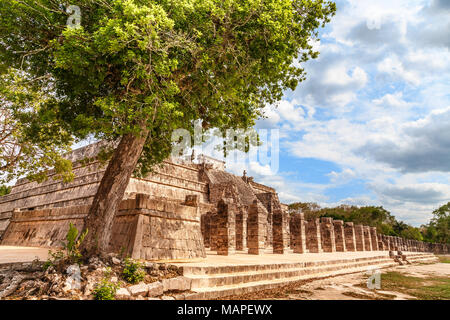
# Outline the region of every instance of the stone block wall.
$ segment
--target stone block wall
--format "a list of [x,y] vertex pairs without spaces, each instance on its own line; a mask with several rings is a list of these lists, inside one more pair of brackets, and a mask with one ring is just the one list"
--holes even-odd
[[[159,260],[186,259],[206,256],[200,228],[200,221],[198,208],[163,200],[151,199],[146,195],[138,195],[135,199],[123,200],[114,219],[110,248],[112,252],[127,254],[136,259]],[[84,225],[84,217],[88,214],[89,206],[78,206],[74,207],[57,208],[38,210],[15,211],[2,241],[2,245],[12,245],[50,247],[59,247],[65,239],[70,221],[81,231]]]

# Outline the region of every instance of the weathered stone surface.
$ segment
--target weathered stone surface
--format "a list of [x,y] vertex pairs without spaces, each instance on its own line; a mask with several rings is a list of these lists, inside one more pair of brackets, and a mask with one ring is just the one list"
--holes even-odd
[[127,288],[119,288],[116,292],[116,298],[121,299],[125,299],[130,297],[131,295]]
[[325,217],[321,219],[320,228],[322,244],[322,248],[324,252],[336,252],[335,238],[333,220],[334,219]]
[[352,252],[357,251],[356,246],[356,237],[355,233],[354,224],[353,222],[346,222],[344,228],[345,239],[345,243],[347,251],[351,251]]
[[355,225],[354,228],[355,232],[356,246],[356,250],[359,251],[365,251],[365,246],[364,227],[361,225]]
[[159,296],[163,294],[164,290],[164,286],[162,282],[158,281],[156,282],[155,282],[148,284],[148,296],[151,297]]
[[215,239],[216,243],[215,247],[219,255],[225,255],[234,254],[236,249],[236,230],[235,221],[236,213],[238,210],[232,199],[223,199],[218,202],[216,220],[217,228],[216,230],[217,234]]
[[369,228],[370,232],[371,242],[372,246],[372,250],[374,251],[378,251],[379,249],[379,244],[377,232],[377,228],[375,227],[371,227]]
[[333,220],[335,239],[336,251],[341,252],[343,252],[347,251],[346,248],[345,238],[344,227],[344,222],[341,220]]
[[306,233],[305,222],[303,213],[294,213],[290,219],[291,233],[292,240],[291,244],[291,248],[293,248],[294,253],[307,253],[306,242]]
[[177,290],[182,291],[190,290],[191,288],[191,279],[186,277],[180,277],[172,278],[168,279],[164,279],[162,282],[163,291]]
[[287,216],[279,209],[274,212],[272,216],[273,226],[272,225],[273,233],[273,253],[278,254],[283,254],[288,247],[288,242],[286,236],[286,232],[285,228]]
[[306,226],[307,248],[310,253],[318,253],[323,252],[322,248],[322,244],[319,219],[315,219],[308,221]]
[[149,289],[148,285],[142,282],[143,283],[141,283],[128,287],[128,290],[132,296],[137,296],[139,295],[146,296],[149,290]]
[[253,204],[250,206],[248,216],[248,231],[248,240],[247,238],[248,252],[250,254],[254,254],[258,255],[264,250],[265,246],[265,241],[264,237],[265,233],[265,218],[261,209],[256,199]]
[[364,244],[365,251],[372,251],[372,242],[370,232],[370,227],[368,226],[363,226],[363,230]]

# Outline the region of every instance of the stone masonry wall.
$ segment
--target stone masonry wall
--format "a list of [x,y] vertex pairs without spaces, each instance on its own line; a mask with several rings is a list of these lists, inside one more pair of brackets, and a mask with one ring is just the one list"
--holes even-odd
[[[163,200],[151,199],[146,195],[137,195],[135,199],[123,200],[114,220],[110,246],[112,252],[125,253],[136,259],[158,260],[177,259],[183,259],[205,257],[205,251],[200,229],[199,208]],[[65,239],[70,221],[80,230],[84,227],[84,217],[88,214],[89,206],[72,207],[37,210],[15,211],[10,224],[5,233],[1,245],[10,245],[50,247],[59,247]]]

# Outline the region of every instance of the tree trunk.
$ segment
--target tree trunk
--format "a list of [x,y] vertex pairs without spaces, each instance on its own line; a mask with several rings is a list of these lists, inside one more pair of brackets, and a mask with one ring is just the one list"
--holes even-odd
[[88,215],[85,219],[84,230],[88,229],[88,233],[81,246],[81,251],[85,257],[96,255],[103,255],[107,253],[111,234],[114,217],[125,193],[126,188],[139,159],[149,132],[147,129],[143,129],[140,136],[129,134],[123,136],[108,165],[95,196]]

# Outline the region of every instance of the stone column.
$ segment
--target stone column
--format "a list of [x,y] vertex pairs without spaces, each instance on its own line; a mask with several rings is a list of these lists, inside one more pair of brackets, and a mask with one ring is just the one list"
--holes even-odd
[[368,226],[363,226],[364,237],[365,247],[365,251],[372,251],[372,244],[370,231],[370,227]]
[[320,224],[319,219],[314,219],[310,221],[308,221],[306,230],[307,244],[307,249],[308,249],[310,253],[318,253],[323,252],[321,243],[321,239]]
[[265,244],[265,232],[264,228],[266,227],[266,218],[262,211],[258,206],[256,199],[249,208],[247,228],[248,238],[247,242],[248,248],[248,253],[258,255],[264,252]]
[[306,253],[307,249],[306,248],[306,235],[304,215],[303,213],[294,213],[291,217],[290,223],[291,229],[291,236],[292,242],[291,246],[293,249],[294,253]]
[[217,251],[217,212],[212,212],[210,215],[210,249],[213,251]]
[[383,251],[387,250],[385,248],[384,242],[382,240],[381,235],[378,235],[378,249],[379,251]]
[[205,248],[209,248],[210,247],[211,223],[210,219],[211,217],[210,213],[209,212],[201,216],[201,229]]
[[377,228],[375,227],[370,227],[370,234],[372,242],[372,250],[374,251],[378,251],[379,249],[379,247],[378,242],[379,244],[377,233]]
[[355,228],[356,248],[356,250],[359,251],[365,251],[365,239],[364,235],[363,226],[361,225],[357,225],[353,228]]
[[273,233],[273,253],[276,254],[284,254],[284,253],[288,246],[285,229],[286,221],[286,217],[281,210],[275,210],[272,217],[273,221],[272,229]]
[[323,217],[322,219],[321,217],[321,226],[320,228],[321,230],[322,248],[324,252],[336,252],[335,238],[333,220],[332,218]]
[[344,231],[344,222],[341,220],[334,220],[333,224],[334,226],[335,241],[336,247],[336,251],[341,252],[346,252],[345,234]]
[[396,250],[395,237],[393,236],[389,236],[390,244],[390,251],[394,251]]
[[236,215],[236,250],[240,251],[244,250],[244,248],[246,245],[246,237],[244,229],[245,224],[247,223],[244,223],[244,213],[241,209]]
[[218,209],[217,218],[217,246],[216,250],[219,255],[227,255],[235,253],[236,245],[236,238],[235,240],[236,232],[235,216],[237,210],[236,205],[228,201],[224,201],[223,199],[219,201],[217,211]]
[[352,251],[352,252],[356,251],[356,240],[354,227],[354,223],[352,222],[346,222],[344,228],[345,238],[345,242],[347,251]]

